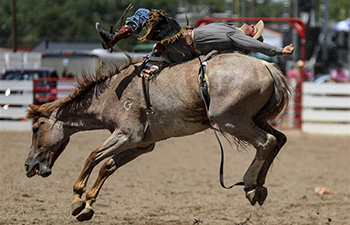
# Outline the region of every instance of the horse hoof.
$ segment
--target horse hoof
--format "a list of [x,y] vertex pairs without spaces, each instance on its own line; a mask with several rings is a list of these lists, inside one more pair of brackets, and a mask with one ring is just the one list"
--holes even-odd
[[260,193],[256,196],[258,197],[257,202],[258,200],[259,205],[263,205],[264,202],[267,197],[268,193],[267,190],[268,189],[263,186],[260,186],[256,188],[257,192],[258,193]]
[[256,190],[252,187],[247,187],[245,188],[246,196],[246,197],[253,206],[255,205],[257,201],[256,196]]
[[74,201],[71,206],[72,210],[72,215],[75,216],[79,214],[85,207],[85,203],[84,201],[80,199],[81,200]]
[[91,220],[91,218],[92,218],[94,214],[94,210],[90,207],[88,207],[84,209],[81,213],[76,219],[81,222]]
[[246,197],[253,206],[257,203],[258,201],[259,205],[263,205],[264,202],[267,197],[267,189],[263,186],[252,186],[248,187],[245,187],[244,189],[246,193]]

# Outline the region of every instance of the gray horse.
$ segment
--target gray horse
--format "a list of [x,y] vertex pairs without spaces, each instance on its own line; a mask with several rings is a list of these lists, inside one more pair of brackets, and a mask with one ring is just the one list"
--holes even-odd
[[[156,142],[168,138],[189,135],[206,130],[211,127],[210,119],[224,133],[232,135],[236,140],[251,144],[256,148],[256,154],[243,179],[246,196],[253,206],[257,201],[262,206],[267,196],[267,190],[264,186],[266,176],[271,164],[286,140],[286,136],[269,125],[268,121],[282,113],[288,104],[289,87],[283,75],[274,65],[258,59],[238,54],[221,54],[208,61],[207,72],[210,82],[211,103],[207,112],[198,87],[197,76],[199,66],[198,59],[166,68],[154,79],[150,81],[149,93],[153,111],[150,117],[147,112],[141,80],[138,76],[138,66],[130,64],[126,66],[115,75],[102,76],[98,71],[94,77],[86,77],[69,96],[40,106],[31,105],[27,115],[28,118],[38,118],[33,127],[33,135],[31,149],[25,164],[27,176],[31,177],[38,174],[45,178],[50,175],[54,163],[68,143],[71,135],[81,131],[101,129],[108,129],[112,134],[104,143],[90,154],[73,188],[72,215],[77,216],[78,221],[90,220],[94,213],[92,207],[103,184],[110,175],[122,166],[143,154],[153,150]],[[102,166],[95,182],[82,201],[82,196],[86,189],[86,185],[93,168],[104,159],[107,159]]]

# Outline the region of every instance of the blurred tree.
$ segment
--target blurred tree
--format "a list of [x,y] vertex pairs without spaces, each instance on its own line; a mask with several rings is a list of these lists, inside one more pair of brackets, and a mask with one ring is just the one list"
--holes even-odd
[[350,1],[348,0],[339,0],[335,1],[333,0],[329,0],[330,9],[329,10],[329,18],[330,22],[334,22],[344,20],[347,18],[350,18]]
[[10,46],[9,45],[11,37],[11,1],[0,1],[0,46],[5,44],[1,43],[3,42],[6,43],[6,46]]
[[[100,22],[105,29],[109,30],[110,25],[116,25],[119,18],[126,7],[130,2],[134,4],[134,9],[126,16],[131,16],[137,8],[141,7],[161,9],[173,17],[177,14],[178,6],[178,1],[168,0],[98,0],[57,0],[53,1],[41,0],[17,0],[17,34],[19,46],[34,46],[44,40],[55,41],[84,42],[97,42],[99,40],[94,27],[96,21]],[[10,47],[11,33],[11,1],[0,1],[0,46],[6,47]],[[255,4],[255,16],[278,17],[282,15],[283,5],[281,1],[268,0],[260,1]],[[339,0],[335,1],[330,1],[330,21],[334,22],[350,17],[349,9],[350,5],[349,0]],[[213,12],[221,12],[225,11],[225,0],[187,0],[190,6],[196,4],[210,5]],[[131,50],[133,45],[137,44],[137,40],[135,36],[117,44],[124,50]],[[316,0],[318,7],[322,0]]]
[[256,4],[255,9],[255,16],[260,17],[281,17],[283,12],[283,2],[280,1],[278,2],[271,0],[266,0],[259,4]]
[[302,0],[298,0],[298,7],[300,11],[307,12],[311,10],[311,9],[315,7],[316,1],[317,0],[307,0],[309,1]]
[[211,6],[211,10],[213,10],[215,12],[221,12],[225,11],[225,0],[188,0],[188,2],[192,5],[206,5]]

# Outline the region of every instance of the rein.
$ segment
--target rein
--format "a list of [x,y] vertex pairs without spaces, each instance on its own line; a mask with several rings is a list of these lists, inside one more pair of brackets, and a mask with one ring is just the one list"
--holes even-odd
[[221,155],[220,168],[219,174],[220,180],[220,185],[225,189],[230,189],[236,186],[243,186],[245,182],[238,182],[232,185],[228,186],[227,187],[224,183],[224,152],[222,144],[220,139],[217,133],[218,131],[214,126],[215,123],[212,120],[209,115],[210,96],[209,91],[209,82],[208,78],[206,74],[206,70],[207,62],[218,53],[215,49],[205,56],[203,60],[202,61],[198,54],[197,57],[200,63],[200,67],[199,71],[198,80],[199,88],[201,96],[205,105],[206,113],[211,125],[211,127],[214,131],[215,136],[219,144],[220,148]]
[[223,175],[224,171],[224,154],[223,147],[220,140],[216,130],[214,130],[214,133],[218,141],[220,148],[221,153],[220,170],[219,177],[220,175],[220,185],[225,189],[230,189],[236,186],[244,186],[244,181],[238,182],[230,186],[226,186],[224,183],[224,179]]

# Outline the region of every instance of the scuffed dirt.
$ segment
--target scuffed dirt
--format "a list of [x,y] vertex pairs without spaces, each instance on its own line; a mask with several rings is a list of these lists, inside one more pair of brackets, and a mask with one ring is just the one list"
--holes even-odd
[[[160,224],[180,225],[182,224],[213,225],[310,224],[350,224],[350,141],[348,136],[331,136],[302,134],[298,131],[284,131],[288,137],[288,142],[279,155],[268,175],[266,184],[269,194],[263,206],[251,206],[245,197],[243,189],[239,187],[229,190],[221,189],[219,182],[219,170],[220,152],[215,137],[211,131],[183,138],[174,138],[158,143],[154,151],[142,156],[121,168],[107,180],[94,207],[95,215],[91,221],[82,223],[87,225],[98,224],[102,225],[123,224]],[[27,225],[32,224],[62,225],[79,224],[70,213],[70,205],[72,197],[72,188],[89,153],[96,148],[109,136],[108,132],[94,131],[73,135],[69,144],[54,166],[52,175],[47,178],[36,177],[29,179],[25,176],[24,162],[28,154],[31,141],[31,132],[0,132],[0,225],[17,224]],[[253,149],[237,151],[235,146],[231,146],[223,139],[225,150],[225,183],[230,184],[241,180],[255,153]],[[316,187],[324,187],[330,190],[331,194],[318,195],[313,192]],[[98,165],[89,182],[88,189],[96,177],[99,167]]]

